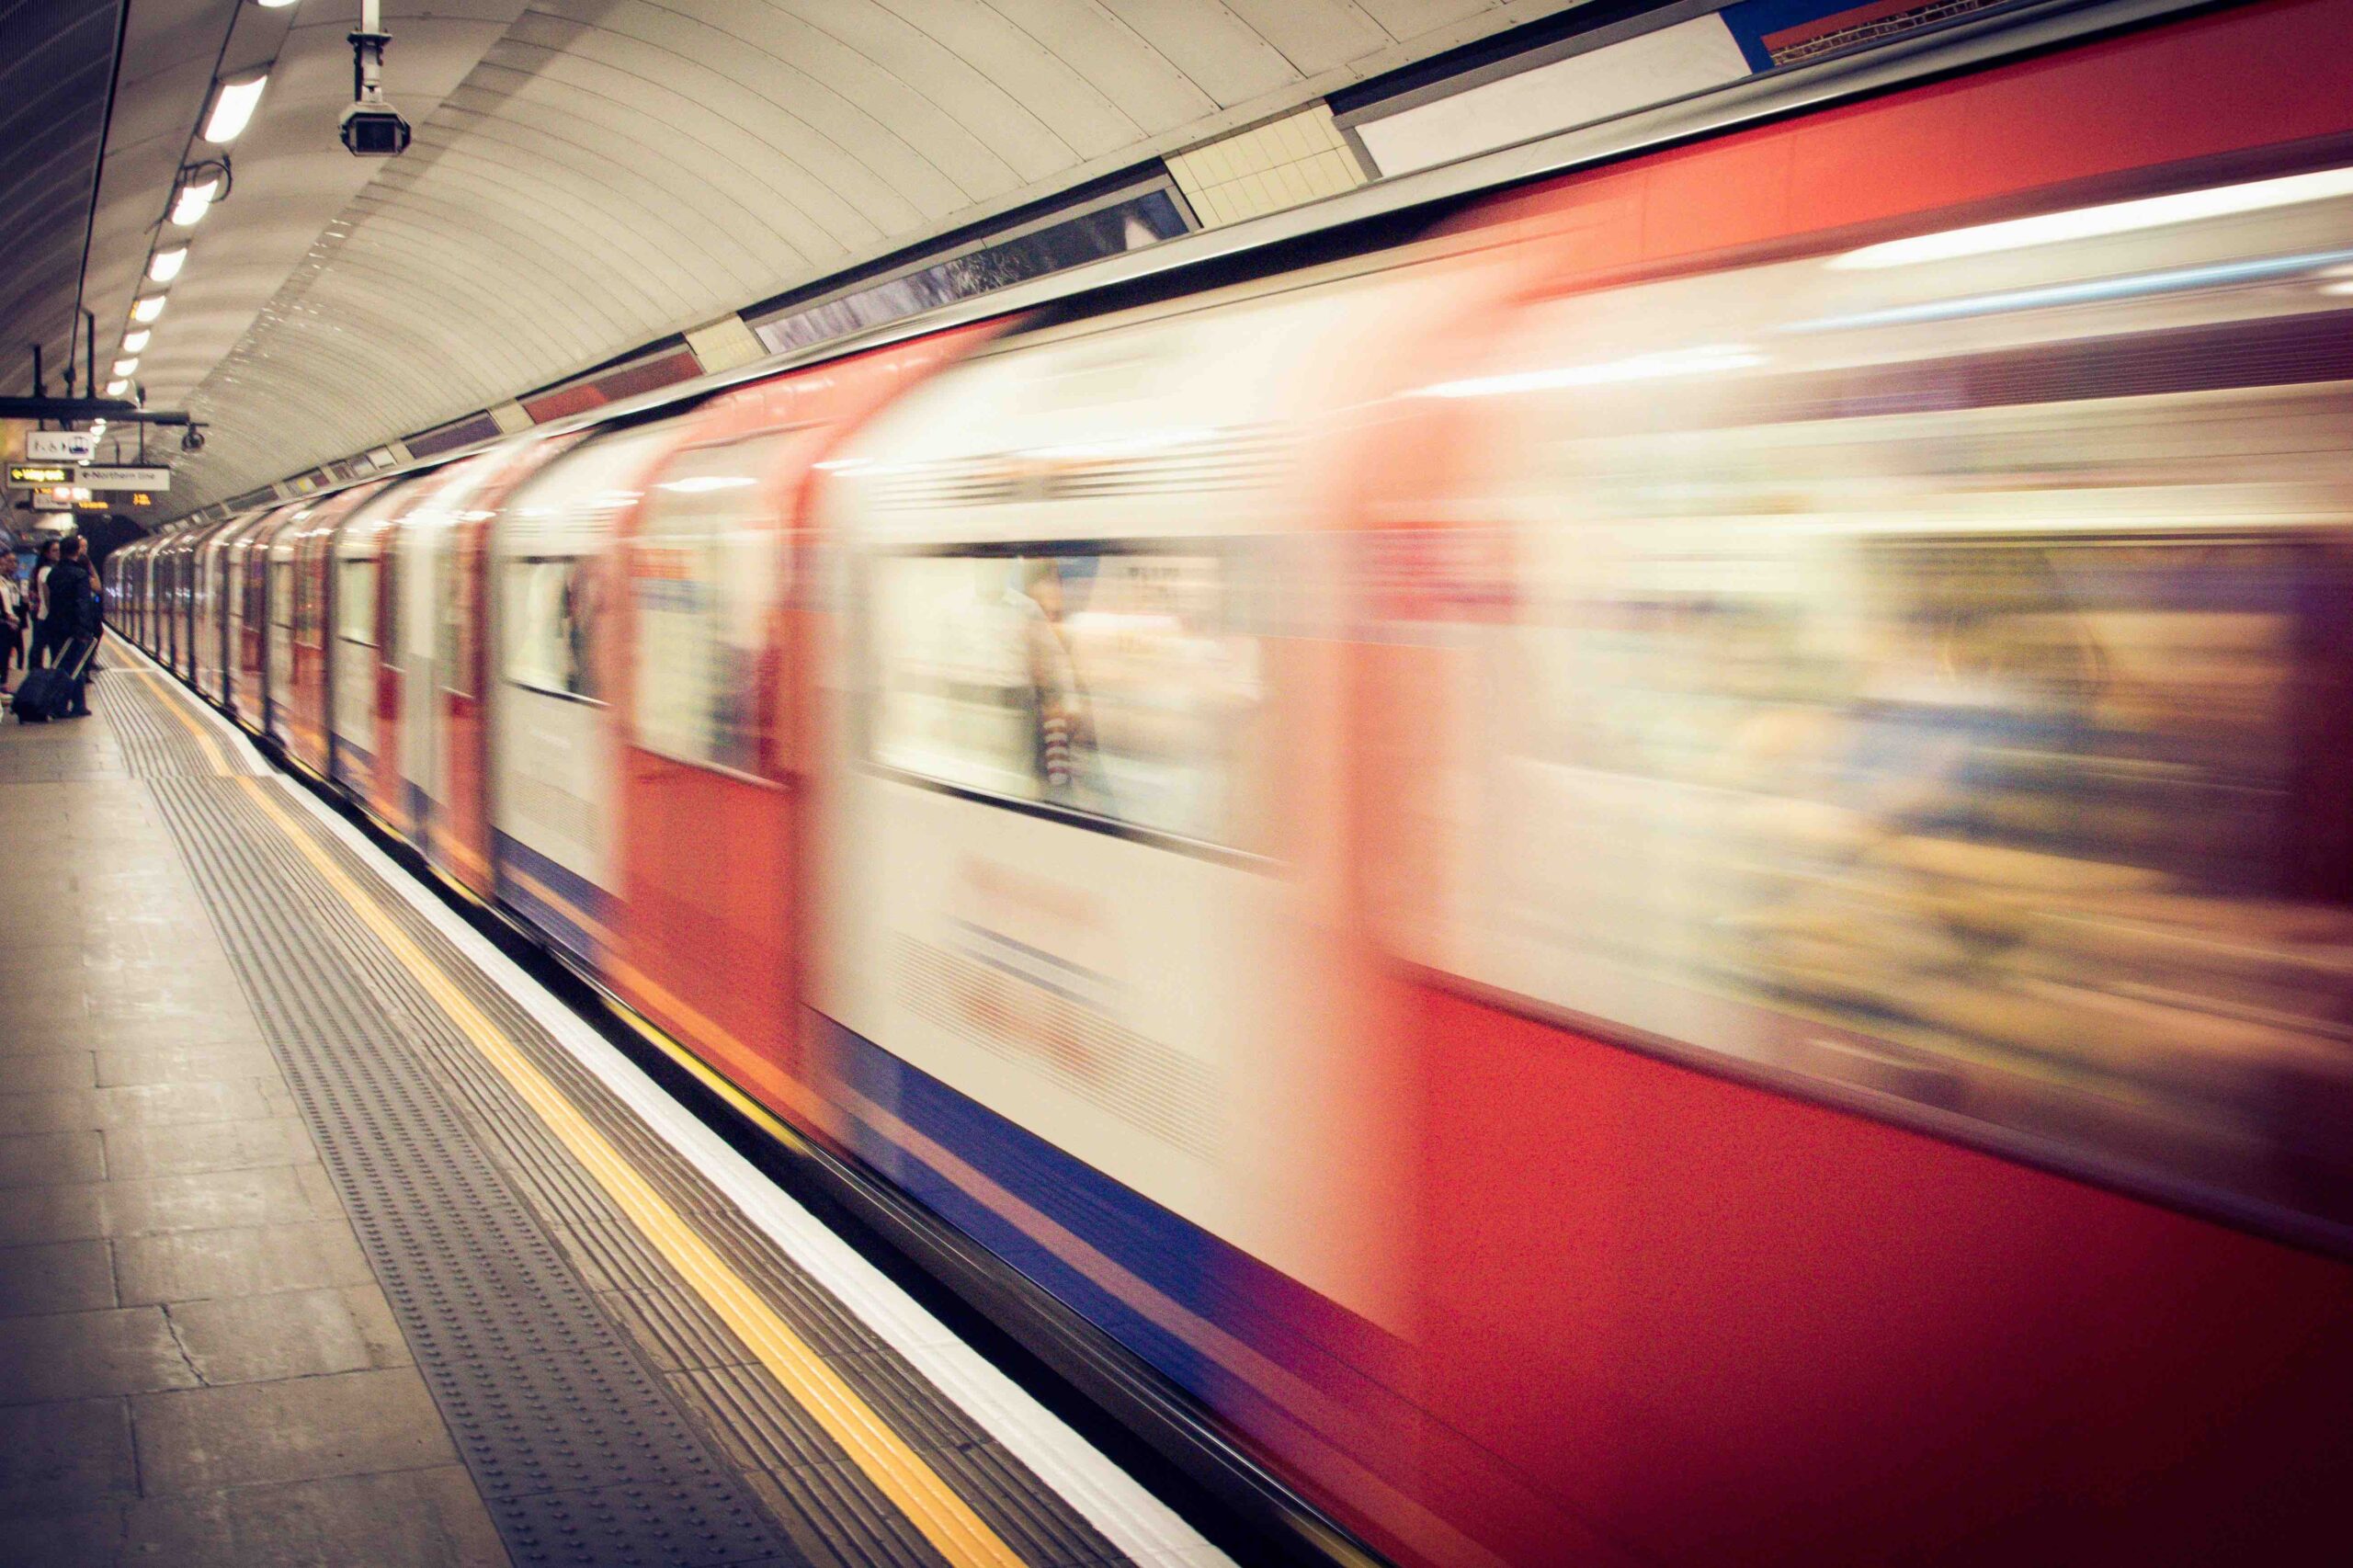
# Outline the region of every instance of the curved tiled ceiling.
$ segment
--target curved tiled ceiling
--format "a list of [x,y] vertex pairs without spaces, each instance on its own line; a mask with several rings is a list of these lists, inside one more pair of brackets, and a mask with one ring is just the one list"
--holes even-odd
[[[291,17],[258,118],[236,149],[236,188],[204,223],[141,373],[152,407],[186,407],[211,427],[206,450],[178,462],[173,514],[509,398],[638,345],[1094,177],[1275,114],[1335,87],[1562,7],[1558,0],[437,0],[388,4],[387,96],[417,124],[412,150],[392,161],[350,160],[335,142],[334,121],[349,97],[348,30],[358,0],[301,0],[297,11],[236,14],[240,48],[251,16]],[[119,336],[175,165],[167,155],[90,268],[104,360]],[[131,0],[133,27],[172,6],[226,18],[221,0]]]

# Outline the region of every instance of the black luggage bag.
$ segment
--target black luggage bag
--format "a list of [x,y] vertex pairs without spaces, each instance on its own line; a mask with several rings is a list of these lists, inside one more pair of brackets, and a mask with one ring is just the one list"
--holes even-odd
[[42,722],[64,718],[73,705],[75,689],[96,652],[96,642],[86,642],[71,669],[60,665],[29,671],[20,682],[11,700],[11,710],[20,722]]

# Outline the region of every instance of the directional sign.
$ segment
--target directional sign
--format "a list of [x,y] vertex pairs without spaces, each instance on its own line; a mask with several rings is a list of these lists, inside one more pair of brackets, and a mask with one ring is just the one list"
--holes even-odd
[[65,432],[30,431],[26,434],[26,457],[30,461],[83,462],[94,455],[97,437],[89,432]]
[[9,484],[39,487],[74,483],[75,477],[74,469],[68,465],[43,463],[12,463],[7,466],[7,481]]
[[102,466],[85,464],[80,468],[78,483],[86,489],[111,491],[134,490],[163,492],[170,489],[171,470],[161,466]]

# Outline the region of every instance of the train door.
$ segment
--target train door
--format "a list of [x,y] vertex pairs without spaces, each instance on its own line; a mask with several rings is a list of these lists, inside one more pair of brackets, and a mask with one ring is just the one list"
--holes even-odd
[[814,661],[803,648],[812,598],[795,589],[815,556],[803,506],[813,467],[871,409],[994,329],[978,328],[882,350],[732,392],[696,414],[687,445],[666,462],[624,529],[625,590],[617,607],[623,752],[620,774],[623,920],[606,972],[621,998],[773,1108],[808,1125],[816,1120],[799,1046],[807,817],[814,801],[809,744]]
[[348,512],[326,542],[331,631],[327,651],[331,778],[364,801],[373,800],[379,767],[386,766],[379,724],[380,665],[389,654],[390,627],[383,610],[385,533],[406,487],[395,483]]
[[515,490],[500,509],[489,539],[491,685],[490,807],[495,875],[501,899],[574,956],[594,963],[610,944],[615,871],[612,796],[619,756],[608,705],[611,653],[604,622],[614,586],[613,540],[620,517],[637,505],[648,475],[682,432],[676,417],[591,437]]
[[289,745],[291,731],[296,631],[300,594],[297,552],[298,540],[316,506],[305,504],[281,514],[271,532],[267,552],[267,591],[265,597],[267,614],[266,715],[262,730],[283,749]]
[[433,570],[433,667],[432,771],[420,779],[432,800],[432,812],[426,838],[428,858],[437,870],[486,901],[495,894],[489,808],[490,744],[489,624],[489,535],[498,507],[514,487],[581,438],[578,431],[550,437],[529,436],[468,460],[469,490],[452,501],[439,531]]
[[223,642],[221,621],[224,604],[222,540],[242,520],[242,517],[219,522],[202,530],[191,546],[195,587],[191,601],[196,690],[217,702],[223,693]]
[[256,733],[266,733],[268,722],[270,550],[278,530],[294,507],[286,505],[267,511],[241,541],[239,558],[243,586],[236,633],[239,663],[231,689],[231,711],[245,728]]

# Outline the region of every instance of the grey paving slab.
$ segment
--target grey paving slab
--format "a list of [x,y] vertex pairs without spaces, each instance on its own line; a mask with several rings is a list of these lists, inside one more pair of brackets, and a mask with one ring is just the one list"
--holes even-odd
[[121,1179],[277,1165],[317,1163],[317,1154],[306,1128],[298,1117],[277,1115],[249,1119],[193,1123],[162,1127],[133,1125],[105,1130],[104,1150],[108,1176]]
[[108,1174],[102,1133],[95,1129],[66,1131],[0,1136],[0,1188],[61,1184],[81,1184],[103,1180]]
[[[347,1476],[141,1501],[123,1509],[120,1562],[169,1563],[178,1568],[318,1568],[365,1562],[369,1568],[492,1568],[508,1561],[472,1483],[460,1466],[438,1466],[384,1474]],[[365,1559],[353,1556],[354,1543],[364,1543]]]
[[144,1392],[197,1386],[200,1378],[180,1347],[164,1311],[153,1306],[0,1320],[0,1403],[28,1403]]
[[78,1240],[0,1249],[0,1317],[90,1311],[118,1305],[110,1248],[103,1240]]
[[123,1399],[108,1399],[0,1407],[0,1518],[15,1522],[28,1517],[76,1513],[108,1498],[135,1496],[140,1483],[129,1412]]
[[275,1060],[263,1044],[215,1043],[134,1049],[110,1048],[92,1052],[96,1086],[184,1082],[218,1081],[244,1078],[265,1081],[278,1074]]
[[140,1395],[131,1400],[143,1492],[151,1496],[456,1463],[458,1455],[420,1377],[409,1367]]
[[103,1236],[107,1233],[102,1183],[74,1186],[52,1185],[26,1188],[0,1205],[0,1248]]
[[0,1018],[31,1017],[38,1012],[55,1013],[61,1001],[86,998],[88,977],[86,965],[73,963],[53,953],[44,954],[36,949],[40,961],[21,963],[0,977]]
[[168,1302],[366,1283],[373,1278],[346,1221],[339,1220],[133,1237],[113,1243],[122,1303]]
[[64,1051],[35,1053],[0,1058],[0,1094],[97,1087],[95,1057],[87,1051]]
[[86,1014],[75,1036],[65,1043],[97,1050],[138,1050],[226,1043],[260,1043],[261,1037],[257,1024],[248,1013],[227,1011],[159,1011],[143,1015],[132,1015],[112,1008],[103,1016]]
[[216,1385],[382,1369],[412,1364],[412,1357],[381,1290],[371,1286],[283,1292],[181,1303],[170,1308],[170,1318],[188,1358],[206,1383]]
[[90,1016],[87,999],[78,971],[66,969],[62,959],[60,968],[67,985],[39,976],[26,976],[0,1000],[0,1018],[5,1018],[8,1028],[84,1019]]
[[317,1166],[276,1165],[146,1178],[31,1187],[0,1208],[0,1246],[104,1236],[126,1238],[174,1232],[225,1230],[340,1219],[343,1210]]
[[257,1081],[243,1080],[227,1083],[161,1084],[21,1094],[0,1094],[0,1134],[112,1128],[131,1125],[165,1127],[176,1123],[258,1119],[273,1114]]

